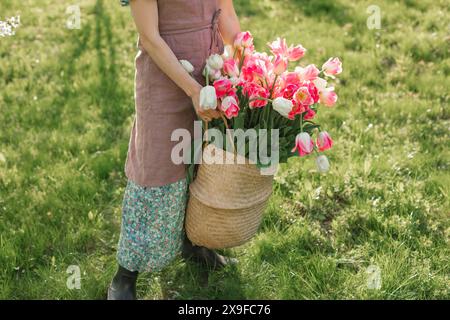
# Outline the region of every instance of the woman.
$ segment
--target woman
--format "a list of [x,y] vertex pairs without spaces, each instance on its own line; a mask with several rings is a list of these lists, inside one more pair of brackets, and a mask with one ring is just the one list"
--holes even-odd
[[[171,142],[171,134],[175,129],[184,128],[193,133],[193,126],[197,116],[206,121],[219,117],[218,111],[202,109],[199,100],[200,90],[204,84],[202,73],[205,61],[210,54],[223,52],[224,43],[232,43],[236,34],[240,32],[239,22],[231,0],[120,0],[124,6],[129,4],[139,35],[135,82],[136,116],[132,129],[125,169],[128,180],[123,203],[122,224],[117,257],[119,268],[108,290],[108,299],[136,299],[136,281],[138,273],[144,271],[154,272],[162,269],[182,250],[183,256],[216,268],[222,267],[232,261],[208,249],[194,246],[184,236],[183,225],[187,193],[186,166],[174,164],[170,158],[172,148],[177,142]],[[181,59],[189,61],[195,68],[192,76],[179,64]]]

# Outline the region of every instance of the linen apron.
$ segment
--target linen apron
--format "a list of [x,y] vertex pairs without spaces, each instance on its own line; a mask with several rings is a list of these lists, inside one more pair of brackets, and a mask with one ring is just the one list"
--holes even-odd
[[[160,186],[175,182],[185,177],[186,171],[186,164],[174,164],[171,159],[171,150],[179,141],[171,142],[171,134],[176,129],[187,129],[193,136],[193,128],[196,115],[190,98],[171,80],[157,66],[142,46],[139,39],[138,44],[139,51],[135,60],[136,69],[135,78],[135,102],[136,115],[132,129],[125,169],[127,177],[142,186]],[[202,70],[209,55],[213,53],[223,53],[223,43],[218,30],[218,18],[219,14],[217,0],[158,0],[158,6],[160,35],[172,50],[178,59],[188,60],[194,67],[193,75],[198,82],[204,84]]]
[[[123,202],[121,231],[117,256],[119,264],[130,271],[161,271],[180,251],[184,235],[184,219],[187,196],[186,165],[173,163],[171,159],[172,148],[179,142],[171,142],[171,135],[174,129],[187,129],[193,135],[194,122],[197,118],[190,98],[171,80],[160,70],[138,40],[138,53],[135,59],[135,116],[131,132],[125,170],[128,180]],[[178,59],[188,60],[194,67],[193,77],[204,86],[202,70],[209,55],[223,52],[223,43],[218,28],[218,19],[220,11],[216,0],[158,0],[159,27],[160,35],[172,50]],[[129,5],[129,0],[121,0],[122,5]]]

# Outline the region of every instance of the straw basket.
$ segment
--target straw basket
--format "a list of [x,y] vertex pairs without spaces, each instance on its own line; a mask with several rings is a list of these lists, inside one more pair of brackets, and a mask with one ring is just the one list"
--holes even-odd
[[[190,186],[190,195],[186,213],[186,220],[185,224],[187,235],[193,244],[206,247],[211,249],[228,248],[238,246],[248,241],[255,235],[261,222],[263,213],[272,191],[273,175],[262,175],[257,167],[241,156],[229,153],[210,144],[203,150],[203,162],[199,167],[196,179]],[[224,157],[231,157],[233,163],[223,162]],[[246,161],[242,165],[240,161]]]

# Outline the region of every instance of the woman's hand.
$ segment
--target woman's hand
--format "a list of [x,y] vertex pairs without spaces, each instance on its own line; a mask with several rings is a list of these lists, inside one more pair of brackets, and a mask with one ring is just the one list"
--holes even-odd
[[199,86],[191,95],[192,102],[195,110],[197,114],[203,121],[207,121],[208,122],[212,120],[213,119],[217,119],[221,117],[219,111],[217,110],[207,109],[203,109],[201,105],[200,104],[200,91],[202,87],[199,84]]

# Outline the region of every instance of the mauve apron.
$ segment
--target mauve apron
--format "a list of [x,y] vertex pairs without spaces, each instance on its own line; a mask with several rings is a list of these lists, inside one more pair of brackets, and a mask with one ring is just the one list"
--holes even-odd
[[[136,71],[135,78],[135,108],[136,114],[131,132],[125,170],[126,177],[139,185],[151,187],[160,186],[175,182],[186,177],[186,164],[174,164],[171,159],[172,148],[180,142],[171,140],[172,132],[176,129],[187,129],[193,138],[194,122],[197,118],[190,98],[170,79],[164,74],[152,60],[138,40],[139,51],[135,60]],[[223,53],[223,43],[218,28],[218,18],[220,11],[216,0],[158,0],[159,28],[161,36],[179,59],[188,60],[195,68],[193,75],[197,81],[204,85],[202,71],[206,60],[211,53]]]

